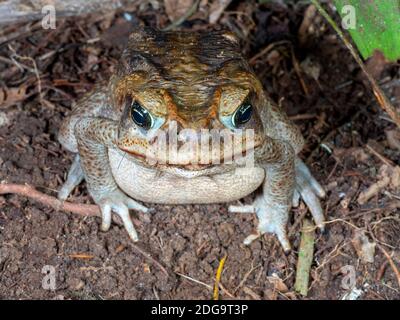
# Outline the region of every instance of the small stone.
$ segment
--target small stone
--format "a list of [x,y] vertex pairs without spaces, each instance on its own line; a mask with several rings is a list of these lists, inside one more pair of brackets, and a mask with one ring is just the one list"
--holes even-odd
[[81,290],[84,286],[85,284],[81,279],[77,278],[71,278],[67,280],[67,283],[70,290],[74,290],[77,291]]
[[10,119],[8,117],[5,112],[0,112],[0,127],[8,125],[10,123]]

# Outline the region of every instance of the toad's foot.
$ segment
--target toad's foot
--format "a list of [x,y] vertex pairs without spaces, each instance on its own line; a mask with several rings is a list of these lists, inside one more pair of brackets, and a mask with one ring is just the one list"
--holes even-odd
[[252,205],[240,206],[230,206],[228,210],[230,212],[241,212],[256,213],[259,221],[256,234],[252,234],[246,237],[243,244],[248,245],[265,233],[272,233],[276,235],[285,252],[289,252],[291,247],[289,241],[286,230],[286,226],[288,218],[288,206],[282,207],[271,205],[265,198],[263,195],[258,195]]
[[312,175],[305,163],[296,156],[295,164],[296,178],[296,185],[293,198],[293,206],[296,207],[299,203],[300,197],[303,199],[309,209],[318,228],[322,231],[324,231],[324,217],[322,208],[319,199],[325,197],[325,192],[321,185],[317,181]]
[[[238,213],[256,213],[258,217],[259,221],[256,234],[249,235],[243,242],[247,245],[265,233],[272,233],[276,235],[286,253],[290,250],[290,245],[287,234],[286,229],[289,208],[285,206],[280,207],[273,204],[273,201],[268,201],[263,195],[259,195],[252,205],[234,206],[230,206],[228,211]],[[305,164],[298,158],[296,158],[295,166],[296,172],[296,184],[293,196],[293,206],[298,206],[301,197],[308,207],[316,224],[323,232],[324,228],[324,220],[323,211],[319,199],[325,197],[325,192],[320,184],[314,178]]]
[[[129,209],[137,210],[146,213],[150,212],[151,210],[130,198],[119,189],[114,189],[113,191],[101,192],[91,190],[91,194],[100,208],[102,217],[101,231],[108,231],[110,227],[112,218],[112,211],[121,217],[123,224],[129,235],[134,242],[138,241],[138,236],[130,217],[129,213]],[[58,198],[63,201],[67,199],[69,195],[76,186],[79,185],[84,178],[84,173],[81,166],[79,155],[76,155],[74,160],[68,173],[67,179],[66,181],[58,193]]]
[[129,213],[129,209],[137,210],[146,213],[150,211],[150,209],[142,205],[129,197],[119,189],[116,189],[112,191],[100,196],[94,197],[101,210],[102,218],[101,231],[108,231],[110,227],[111,223],[112,216],[112,212],[115,212],[121,218],[125,228],[127,231],[130,237],[134,242],[138,242],[138,236],[131,219]]

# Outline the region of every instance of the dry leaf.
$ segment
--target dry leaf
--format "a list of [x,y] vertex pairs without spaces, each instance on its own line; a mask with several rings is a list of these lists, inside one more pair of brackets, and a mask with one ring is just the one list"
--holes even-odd
[[391,175],[391,181],[390,183],[392,188],[395,189],[400,187],[400,168],[399,166],[395,166],[397,167],[394,167]]
[[272,274],[272,276],[267,277],[268,281],[272,284],[274,285],[275,290],[279,291],[280,293],[284,293],[288,292],[288,288],[281,278],[275,274]]
[[[9,118],[5,112],[0,112],[0,127],[8,125],[10,123],[10,119]],[[1,165],[1,160],[0,163]]]
[[281,56],[280,52],[277,50],[272,50],[266,57],[265,61],[271,66],[277,66],[282,57]]
[[150,266],[146,263],[143,264],[143,269],[145,273],[150,273],[151,271],[150,270]]
[[320,64],[316,61],[313,60],[309,57],[306,58],[306,59],[301,62],[301,67],[304,72],[305,73],[310,77],[317,81],[319,79],[321,68]]
[[303,20],[299,28],[298,35],[300,43],[300,44],[304,45],[307,41],[310,34],[313,34],[314,30],[313,29],[313,23],[315,23],[315,17],[317,13],[316,7],[313,5],[309,5],[305,11],[303,16]]
[[243,289],[243,291],[253,299],[256,300],[261,300],[261,297],[250,288],[246,286]]
[[339,159],[343,158],[350,157],[354,158],[357,162],[360,162],[368,164],[368,160],[370,159],[370,155],[365,152],[364,148],[358,147],[352,147],[350,148],[334,148],[333,153],[334,156]]
[[392,130],[387,130],[385,131],[388,143],[389,147],[395,150],[396,149],[400,151],[400,131],[396,129]]
[[[376,79],[380,79],[381,75],[385,68],[388,62],[385,57],[383,53],[378,50],[376,50],[371,58],[369,58],[365,65],[371,76],[375,78]],[[361,76],[364,78],[364,75]]]
[[370,242],[368,238],[363,230],[356,230],[354,236],[352,240],[352,243],[360,259],[365,263],[373,263],[374,261],[376,243],[374,242]]
[[192,6],[194,2],[194,0],[164,0],[165,9],[169,19],[172,22],[183,16]]
[[367,189],[360,193],[357,201],[361,205],[365,203],[374,196],[387,187],[390,187],[394,189],[400,187],[400,167],[398,166],[393,167],[385,164],[380,167],[378,176],[379,180],[373,184]]
[[209,22],[211,24],[213,24],[217,22],[225,9],[230,4],[231,0],[215,0],[211,5],[210,9]]
[[31,95],[32,93],[27,94],[27,87],[25,86],[21,86],[17,88],[4,88],[0,89],[0,107],[2,108],[6,108],[19,102],[23,101]]

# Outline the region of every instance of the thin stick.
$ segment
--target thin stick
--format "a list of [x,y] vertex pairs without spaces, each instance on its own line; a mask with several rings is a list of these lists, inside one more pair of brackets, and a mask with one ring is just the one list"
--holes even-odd
[[32,57],[26,56],[22,56],[18,54],[17,53],[13,47],[9,44],[8,47],[13,53],[11,57],[11,59],[17,63],[15,59],[13,59],[13,56],[22,60],[28,60],[32,62],[33,66],[33,70],[32,71],[29,67],[28,70],[34,73],[37,79],[38,89],[39,95],[39,99],[42,104],[43,98],[42,86],[40,77],[36,62]]
[[309,97],[309,91],[303,78],[301,74],[302,72],[299,64],[296,58],[294,51],[293,46],[291,46],[291,50],[292,62],[296,73],[302,88],[306,96]]
[[156,260],[147,252],[142,249],[132,242],[131,243],[131,244],[136,251],[156,265],[167,277],[169,277],[169,273],[168,272],[161,264],[161,263]]
[[295,290],[304,296],[307,296],[308,290],[309,278],[313,256],[314,249],[315,233],[312,222],[308,219],[305,219],[303,223],[302,233],[301,237],[301,241],[299,251],[297,267],[296,271]]
[[244,284],[252,272],[263,265],[260,264],[255,267],[253,267],[253,262],[252,265],[249,271],[245,274],[243,278],[240,282],[238,286],[234,289],[233,293],[235,294],[239,288],[241,288]]
[[249,63],[250,65],[254,65],[260,57],[264,56],[267,53],[277,46],[285,44],[290,44],[290,42],[286,40],[281,40],[283,41],[278,41],[270,44],[252,57],[252,58],[249,59]]
[[[58,211],[64,211],[73,213],[78,214],[82,216],[96,216],[101,217],[100,208],[96,205],[78,204],[65,201],[63,202],[56,198],[45,194],[36,190],[36,189],[31,186],[27,184],[23,185],[13,184],[0,184],[0,194],[8,194],[10,193],[25,196],[48,206],[49,206]],[[134,250],[153,263],[167,276],[169,276],[168,271],[156,260],[148,253],[142,249],[132,242],[131,244]]]
[[0,194],[7,194],[9,193],[21,195],[42,203],[53,208],[58,211],[64,211],[78,214],[82,216],[95,216],[102,217],[99,209],[97,205],[78,204],[65,201],[64,202],[54,197],[50,196],[38,191],[31,186],[27,184],[23,185],[15,184],[0,184]]
[[[213,290],[213,287],[199,280],[193,278],[184,274],[178,272],[174,272],[178,275],[190,281],[192,281],[205,287],[210,290]],[[236,297],[227,291],[221,283],[219,285],[220,289],[221,287],[222,292],[228,296],[233,299],[236,299]]]
[[391,267],[394,272],[398,282],[399,288],[400,286],[400,273],[398,269],[393,261],[393,260],[386,250],[382,247],[383,246],[378,245],[377,246],[383,253],[387,259]]
[[205,283],[199,280],[193,278],[184,274],[178,272],[174,272],[177,274],[182,277],[186,279],[194,282],[203,286],[204,286],[210,290],[213,290],[213,287],[212,286]]
[[395,165],[395,163],[390,160],[382,155],[378,152],[371,146],[368,143],[365,145],[367,149],[377,157],[384,163],[391,167],[394,167]]
[[310,0],[317,8],[319,12],[328,22],[336,32],[350,52],[357,63],[360,67],[363,72],[366,76],[372,87],[373,92],[380,106],[384,109],[397,125],[400,129],[400,115],[392,105],[373,77],[370,74],[367,70],[362,60],[355,49],[347,38],[323,7],[319,4],[318,0]]

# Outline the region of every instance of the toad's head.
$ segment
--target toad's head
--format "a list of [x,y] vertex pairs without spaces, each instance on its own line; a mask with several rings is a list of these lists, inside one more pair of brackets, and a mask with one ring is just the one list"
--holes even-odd
[[162,167],[175,166],[185,170],[198,170],[219,165],[228,159],[242,157],[251,149],[257,148],[263,141],[263,126],[259,115],[264,102],[262,86],[241,54],[237,40],[233,34],[221,31],[211,32],[163,32],[150,29],[133,32],[130,37],[128,45],[122,54],[116,75],[112,77],[111,87],[114,104],[121,116],[117,144],[118,148],[134,157],[137,161],[145,162],[149,165]]

